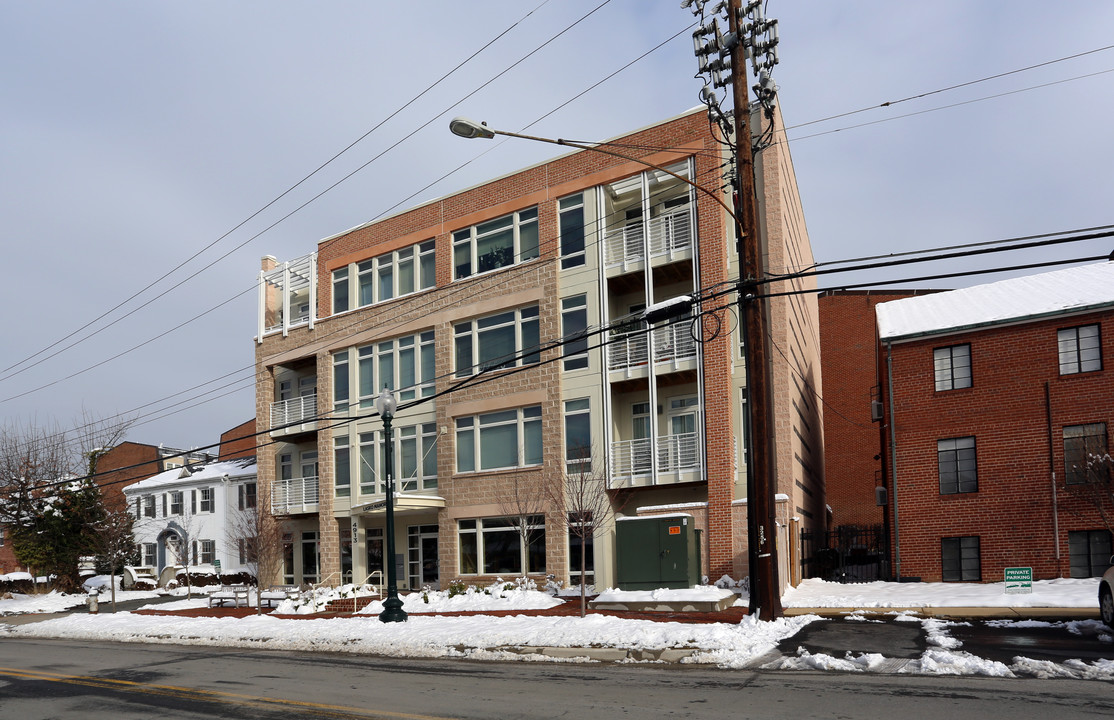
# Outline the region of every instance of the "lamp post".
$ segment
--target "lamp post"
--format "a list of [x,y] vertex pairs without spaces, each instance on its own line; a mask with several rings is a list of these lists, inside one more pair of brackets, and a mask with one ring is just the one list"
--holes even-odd
[[383,603],[384,609],[379,616],[380,622],[405,622],[409,618],[402,608],[402,602],[397,593],[394,538],[394,448],[392,422],[397,405],[394,394],[385,387],[376,401],[376,406],[384,425],[385,444],[386,520],[386,540],[387,596]]

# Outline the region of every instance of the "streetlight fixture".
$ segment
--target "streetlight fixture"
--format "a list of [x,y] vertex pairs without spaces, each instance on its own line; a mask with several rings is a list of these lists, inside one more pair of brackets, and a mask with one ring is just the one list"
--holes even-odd
[[384,471],[386,486],[386,540],[387,596],[383,603],[384,609],[379,616],[380,622],[405,622],[408,618],[407,613],[402,610],[402,602],[397,593],[397,587],[394,539],[394,447],[392,423],[397,404],[394,394],[385,386],[376,402],[376,407],[383,421],[385,438],[385,467]]

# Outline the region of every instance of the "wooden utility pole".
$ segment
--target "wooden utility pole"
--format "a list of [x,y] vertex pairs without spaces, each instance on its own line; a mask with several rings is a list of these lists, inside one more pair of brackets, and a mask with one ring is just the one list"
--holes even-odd
[[774,620],[782,615],[776,548],[777,534],[775,502],[776,476],[774,462],[773,410],[768,329],[768,302],[759,295],[759,288],[751,283],[764,278],[764,262],[758,228],[746,62],[740,29],[741,0],[729,0],[729,30],[740,40],[731,53],[736,158],[736,246],[740,270],[739,301],[743,320],[748,420],[749,432],[745,433],[747,465],[747,512],[750,573],[750,611],[763,620]]

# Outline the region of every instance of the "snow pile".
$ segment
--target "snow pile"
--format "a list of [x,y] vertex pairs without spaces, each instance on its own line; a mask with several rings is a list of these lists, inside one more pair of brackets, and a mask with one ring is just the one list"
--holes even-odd
[[798,587],[787,590],[783,597],[783,606],[799,608],[907,608],[930,607],[1097,607],[1098,578],[1062,579],[1034,581],[1032,594],[1005,594],[1005,583],[897,583],[881,581],[857,584],[839,584],[816,579],[805,579]]

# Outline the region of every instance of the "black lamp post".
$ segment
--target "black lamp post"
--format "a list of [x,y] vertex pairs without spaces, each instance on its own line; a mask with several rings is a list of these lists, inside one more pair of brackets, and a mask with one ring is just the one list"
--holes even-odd
[[384,609],[379,616],[380,622],[405,622],[408,618],[406,612],[402,610],[402,602],[397,593],[394,538],[394,448],[392,422],[397,403],[393,393],[385,387],[376,401],[376,407],[384,423],[385,445],[385,466],[384,473],[386,485],[386,544],[387,596],[383,603]]

